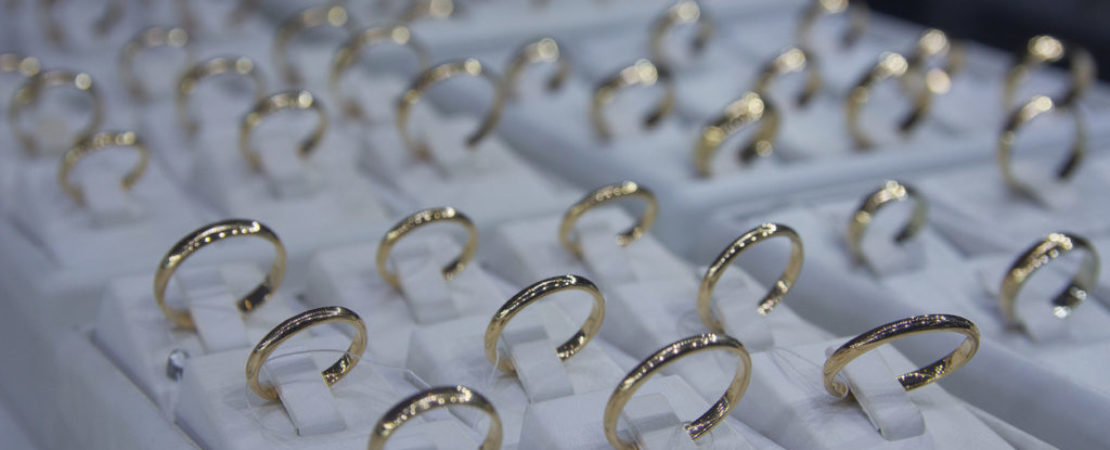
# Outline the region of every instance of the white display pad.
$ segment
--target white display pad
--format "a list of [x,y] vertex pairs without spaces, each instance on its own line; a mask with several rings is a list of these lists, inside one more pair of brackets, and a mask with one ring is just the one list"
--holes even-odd
[[[377,245],[363,244],[321,251],[310,262],[304,301],[313,306],[340,305],[358,312],[376,338],[368,340],[367,353],[381,365],[403,367],[408,354],[411,331],[414,326],[469,316],[490,317],[509,297],[479,264],[471,264],[450,281],[443,280],[441,268],[462,249],[459,244],[443,235],[418,233],[407,237],[391,256],[391,271],[398,271],[405,287],[424,286],[423,292],[398,291],[381,279],[374,264]],[[416,251],[404,252],[401,245],[410,244],[409,240],[415,241],[409,248]],[[424,294],[422,298],[411,294]]]

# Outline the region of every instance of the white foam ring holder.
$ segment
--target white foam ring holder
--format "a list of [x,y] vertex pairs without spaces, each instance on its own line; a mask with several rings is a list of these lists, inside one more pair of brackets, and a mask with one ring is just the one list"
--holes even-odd
[[[195,330],[177,327],[166,319],[152,297],[149,277],[141,276],[120,277],[110,282],[106,288],[94,330],[94,341],[152,400],[168,418],[177,400],[178,383],[167,374],[167,359],[173,350],[182,350],[192,358],[210,353],[251,347],[277,323],[292,315],[282,295],[278,294],[256,310],[244,315],[237,310],[232,292],[248,292],[265,276],[252,264],[226,264],[213,267],[182,270],[171,282],[167,291],[167,303],[176,308],[188,308],[196,326]],[[189,370],[187,359],[183,370]]]
[[392,271],[399,274],[402,281],[402,290],[395,289],[379,277],[374,264],[375,244],[363,244],[321,251],[309,263],[307,286],[304,297],[306,303],[318,307],[334,305],[344,306],[359,313],[369,328],[377,335],[391,337],[387,339],[370,339],[366,352],[382,365],[403,368],[408,352],[411,331],[414,326],[470,316],[489,317],[508,297],[500,290],[492,277],[478,264],[471,264],[449,281],[444,279],[441,269],[462,247],[442,234],[422,233],[409,234],[390,257]]

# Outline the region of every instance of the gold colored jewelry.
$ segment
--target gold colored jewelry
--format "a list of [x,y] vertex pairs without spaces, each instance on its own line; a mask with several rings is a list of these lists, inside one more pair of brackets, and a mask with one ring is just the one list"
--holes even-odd
[[760,124],[755,134],[739,151],[738,158],[741,164],[748,164],[757,158],[768,157],[773,151],[773,142],[778,131],[780,120],[778,111],[772,103],[754,92],[745,92],[740,98],[727,106],[722,114],[705,125],[695,147],[694,156],[694,164],[697,175],[701,177],[708,177],[712,175],[712,166],[713,158],[720,146],[729,138],[747,125],[756,122]]
[[[914,51],[908,59],[908,71],[913,77],[902,77],[903,87],[911,91],[916,88],[908,83],[912,79],[920,80],[924,88],[933,95],[940,95],[946,93],[950,90],[953,78],[963,67],[965,63],[965,50],[964,46],[953,41],[941,30],[931,28],[922,33],[916,44]],[[928,68],[928,61],[934,58],[940,58],[945,61],[944,66],[937,68]]]
[[135,166],[122,178],[120,185],[124,191],[130,190],[144,173],[149,161],[149,151],[135,133],[127,131],[128,132],[100,132],[87,137],[79,141],[65,153],[62,159],[57,178],[61,189],[79,205],[85,205],[85,198],[83,189],[69,181],[69,174],[79,161],[86,155],[99,150],[115,147],[132,147],[139,153],[139,159]]
[[[856,147],[861,150],[868,150],[873,148],[875,144],[864,129],[860,121],[860,117],[863,107],[869,102],[872,89],[879,83],[890,78],[901,79],[907,75],[909,68],[909,64],[904,57],[896,53],[884,52],[880,57],[879,61],[851,90],[846,101],[846,120],[849,131]],[[906,135],[915,129],[927,117],[931,107],[932,93],[928,90],[922,89],[915,92],[906,92],[911,98],[913,109],[899,124],[898,129],[901,134]]]
[[303,90],[280,92],[258,102],[243,118],[240,123],[239,146],[241,152],[253,170],[260,171],[264,169],[259,152],[251,147],[250,141],[253,130],[269,115],[281,110],[307,110],[314,111],[318,117],[317,125],[309,136],[298,145],[298,153],[301,159],[306,159],[321,141],[328,127],[328,115],[317,99],[310,92]]
[[478,450],[499,450],[502,442],[502,423],[499,415],[491,402],[479,393],[464,386],[456,386],[431,388],[417,393],[401,401],[384,414],[371,433],[367,448],[371,450],[384,450],[386,441],[399,428],[416,417],[433,409],[456,406],[463,406],[476,409],[485,413],[490,417],[487,433]]
[[504,102],[504,92],[500,87],[501,83],[496,76],[486,69],[479,60],[468,58],[438,65],[421,72],[412,82],[409,88],[398,100],[396,116],[399,133],[406,147],[420,160],[431,160],[432,154],[425,141],[413,139],[408,130],[408,123],[412,107],[419,102],[425,92],[436,84],[457,76],[482,77],[489,81],[494,89],[494,99],[491,108],[476,131],[467,137],[466,146],[472,149],[492,132],[499,120]]
[[280,323],[264,336],[252,350],[248,357],[245,368],[245,375],[249,389],[261,398],[273,400],[279,398],[276,389],[271,385],[262,385],[259,376],[263,366],[272,354],[280,345],[300,332],[315,326],[339,322],[349,324],[356,332],[350,345],[343,356],[329,367],[321,372],[322,377],[328,386],[332,386],[350,372],[358,363],[367,345],[367,331],[364,321],[354,312],[342,306],[332,306],[312,309],[296,315]]
[[[61,47],[67,44],[68,38],[64,28],[53,16],[52,12],[59,0],[43,0],[38,2],[40,24],[49,40],[53,45]],[[105,5],[104,13],[92,24],[94,33],[99,37],[103,37],[117,25],[124,14],[124,2],[120,0],[108,0]]]
[[668,8],[652,25],[650,36],[650,48],[652,60],[665,67],[673,67],[673,60],[667,57],[664,44],[668,32],[676,26],[687,24],[696,24],[698,28],[696,37],[691,44],[691,51],[695,56],[701,54],[714,33],[714,24],[702,10],[700,4],[695,0],[681,0]]
[[440,207],[419,211],[409,216],[396,224],[384,235],[378,246],[376,256],[376,265],[379,276],[394,288],[400,289],[400,280],[397,274],[389,272],[387,268],[389,254],[398,241],[408,234],[425,225],[436,222],[449,222],[461,225],[468,232],[468,239],[459,256],[444,267],[442,273],[445,279],[449,280],[458,275],[475,255],[478,245],[478,234],[477,229],[469,217],[451,207]]
[[226,74],[233,74],[249,78],[255,86],[255,101],[260,101],[264,98],[267,88],[264,78],[254,61],[246,57],[238,57],[226,56],[212,58],[192,66],[179,77],[177,85],[176,102],[176,112],[178,120],[187,137],[191,139],[196,137],[199,131],[199,122],[188,113],[188,100],[203,79]]
[[658,125],[673,111],[675,102],[675,90],[671,77],[667,71],[648,60],[641,59],[604,80],[596,90],[592,100],[590,115],[590,119],[599,138],[604,141],[612,140],[612,132],[609,124],[603,114],[604,107],[611,103],[620,90],[635,85],[652,86],[659,84],[664,90],[664,95],[660,103],[644,116],[643,123],[644,128],[653,128]]
[[566,361],[582,350],[599,331],[605,316],[605,300],[599,289],[592,281],[577,275],[564,275],[544,279],[523,289],[506,302],[493,316],[486,330],[484,338],[484,348],[487,359],[500,370],[512,374],[516,371],[513,361],[509,358],[501,358],[498,352],[498,341],[504,328],[515,315],[534,302],[553,294],[569,290],[580,290],[590,294],[594,301],[589,314],[583,325],[573,336],[557,347],[556,354],[562,361]]
[[739,360],[737,371],[722,397],[704,413],[693,421],[686,424],[685,428],[692,440],[696,440],[706,434],[727,417],[743,396],[751,379],[751,361],[749,353],[739,341],[727,335],[710,333],[705,333],[680,340],[664,347],[645,359],[635,368],[617,385],[606,406],[603,421],[606,439],[617,450],[634,450],[639,447],[634,443],[620,439],[617,432],[618,421],[622,410],[638,389],[656,372],[686,356],[711,350],[723,350],[737,355]]
[[1065,319],[1088,295],[1089,290],[1097,284],[1100,270],[1100,259],[1096,248],[1085,238],[1070,233],[1051,233],[1046,238],[1030,247],[1015,260],[1002,280],[999,297],[1002,314],[1008,323],[1019,323],[1015,306],[1018,295],[1027,279],[1040,268],[1058,258],[1075,250],[1082,250],[1085,254],[1078,271],[1069,283],[1052,300],[1054,316]]
[[248,313],[265,303],[280,286],[283,280],[286,268],[286,251],[278,236],[268,227],[260,222],[246,219],[229,219],[208,224],[193,231],[174,244],[159,263],[154,278],[154,299],[166,318],[176,325],[185,328],[195,329],[195,325],[189,311],[184,309],[173,309],[166,302],[165,294],[169,281],[178,267],[191,255],[205,246],[227,238],[255,236],[270,242],[275,247],[275,256],[270,269],[261,283],[236,302],[240,312]]
[[926,225],[928,214],[928,208],[927,204],[914,188],[896,181],[887,181],[880,189],[868,195],[853,214],[847,228],[847,237],[848,247],[857,263],[862,265],[867,264],[868,259],[862,248],[862,241],[867,228],[878,211],[888,204],[910,200],[914,200],[914,208],[907,222],[894,238],[896,243],[901,244],[916,236]]
[[558,69],[545,83],[546,92],[553,93],[562,88],[571,73],[571,60],[564,55],[558,42],[552,38],[543,38],[533,42],[527,43],[516,51],[507,70],[503,83],[504,89],[508,97],[513,98],[517,96],[517,86],[520,77],[526,67],[533,64],[546,63],[558,63]]
[[39,73],[41,69],[41,63],[37,58],[29,56],[24,56],[17,53],[10,52],[6,53],[0,53],[0,74],[13,73],[18,73],[24,77],[29,78]]
[[17,140],[21,143],[28,154],[36,154],[39,150],[38,141],[34,134],[24,129],[20,118],[24,110],[38,103],[46,89],[63,86],[70,86],[87,94],[92,103],[92,117],[86,126],[78,132],[76,140],[81,139],[93,133],[100,125],[103,119],[103,105],[102,100],[90,74],[80,72],[56,71],[40,72],[26,80],[14,94],[9,105],[8,118],[10,127]]
[[804,262],[804,249],[802,241],[796,231],[789,227],[781,224],[766,223],[746,232],[725,248],[708,268],[700,283],[697,299],[697,312],[702,322],[713,332],[722,334],[726,332],[723,322],[714,315],[711,307],[713,292],[717,283],[725,271],[739,255],[751,247],[763,241],[780,236],[788,238],[791,243],[791,253],[785,269],[777,281],[773,283],[767,293],[759,303],[757,310],[760,315],[767,315],[782,301],[799,276]]
[[975,324],[962,317],[949,314],[931,314],[917,316],[889,323],[865,332],[845,343],[830,355],[824,363],[823,372],[823,380],[827,392],[834,397],[843,398],[849,394],[849,387],[846,383],[836,380],[836,375],[850,362],[863,354],[889,342],[914,335],[936,332],[948,331],[964,335],[965,339],[952,353],[925,367],[900,375],[897,379],[907,392],[934,382],[958,370],[974,356],[979,346],[980,334]]
[[410,23],[426,19],[431,19],[436,20],[450,18],[455,11],[455,6],[453,0],[410,0],[407,7],[399,16],[399,22],[404,23]]
[[302,73],[290,63],[287,53],[289,44],[295,36],[306,30],[325,26],[344,29],[353,32],[353,25],[344,6],[333,5],[308,8],[286,20],[278,27],[274,41],[272,56],[274,64],[286,83],[297,86],[304,84]]
[[806,81],[802,91],[798,96],[794,104],[799,107],[806,107],[815,96],[821,90],[823,82],[815,59],[806,51],[799,47],[793,47],[785,51],[766,63],[761,70],[754,87],[753,91],[763,96],[767,96],[772,83],[776,79],[788,74],[804,71],[806,75]]
[[347,116],[358,119],[367,119],[367,114],[354,98],[344,97],[340,91],[340,81],[344,73],[355,63],[359,60],[364,50],[377,44],[390,42],[397,45],[409,48],[418,58],[418,71],[423,71],[428,66],[429,56],[427,49],[422,43],[413,36],[410,29],[403,25],[366,28],[352,37],[338,49],[332,63],[328,84],[332,97],[338,100],[342,109]]
[[626,197],[640,197],[647,205],[642,216],[628,229],[618,234],[616,238],[618,245],[627,246],[636,241],[651,229],[658,215],[658,201],[655,195],[648,189],[630,181],[625,181],[617,184],[604,186],[593,191],[571,206],[564,214],[560,224],[558,233],[559,241],[566,250],[578,257],[582,258],[582,248],[580,240],[573,233],[574,227],[578,220],[589,210]]
[[1084,48],[1070,44],[1066,46],[1057,38],[1046,35],[1038,35],[1029,40],[1024,56],[1010,69],[1005,80],[1003,96],[1003,104],[1006,109],[1013,107],[1020,99],[1015,98],[1018,88],[1028,77],[1031,72],[1039,66],[1059,61],[1066,56],[1069,58],[1071,84],[1061,96],[1052,100],[1061,107],[1070,107],[1079,100],[1094,83],[1096,78],[1096,64],[1091,54]]
[[122,83],[133,98],[144,103],[150,98],[147,89],[135,74],[134,67],[134,59],[141,52],[148,49],[160,47],[170,47],[184,50],[186,57],[186,65],[190,65],[192,60],[192,52],[188,46],[190,39],[189,33],[183,28],[150,27],[141,31],[129,40],[123,47],[118,66],[118,70]]
[[869,10],[863,1],[855,0],[813,0],[809,7],[804,10],[797,29],[797,40],[803,48],[813,49],[810,35],[817,21],[823,17],[847,13],[851,16],[849,28],[841,38],[841,46],[845,48],[853,46],[863,34],[869,21]]
[[1044,96],[1036,96],[1009,115],[999,141],[996,159],[1005,182],[1010,189],[1017,194],[1036,199],[1035,188],[1031,185],[1020,180],[1013,171],[1012,162],[1012,150],[1019,130],[1040,115],[1056,110],[1072,115],[1075,125],[1074,140],[1067,156],[1063,163],[1055,171],[1056,180],[1065,181],[1074,176],[1084,159],[1087,151],[1086,146],[1087,135],[1085,122],[1079,110],[1075,108],[1059,109],[1051,98]]

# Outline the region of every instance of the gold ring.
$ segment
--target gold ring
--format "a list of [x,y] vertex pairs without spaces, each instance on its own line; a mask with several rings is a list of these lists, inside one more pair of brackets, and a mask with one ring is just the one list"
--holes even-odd
[[139,180],[145,171],[149,160],[149,152],[139,137],[133,132],[98,132],[79,141],[64,154],[58,174],[58,181],[63,191],[67,194],[79,205],[85,205],[85,198],[83,189],[69,181],[69,174],[79,161],[88,154],[102,149],[116,147],[132,147],[139,153],[139,159],[133,168],[125,174],[120,183],[121,188],[125,191],[130,190],[135,183]]
[[823,365],[823,380],[827,392],[836,398],[845,398],[849,393],[849,387],[846,383],[836,380],[836,376],[846,365],[859,356],[888,342],[915,335],[943,331],[950,331],[966,336],[963,342],[950,354],[925,367],[900,375],[897,379],[907,392],[934,382],[958,370],[974,356],[979,346],[980,333],[975,324],[962,317],[949,314],[931,314],[917,316],[889,323],[865,332],[845,343],[829,356]]
[[38,74],[41,69],[41,63],[37,58],[29,56],[24,56],[17,53],[7,52],[9,53],[0,53],[0,74],[13,73],[18,73],[23,76],[28,78]]
[[[909,64],[904,57],[897,53],[885,52],[880,57],[878,62],[852,89],[846,100],[846,119],[850,134],[857,148],[861,150],[867,150],[873,148],[875,144],[864,130],[860,121],[860,117],[863,107],[869,102],[871,90],[879,83],[890,78],[900,79],[906,76],[909,71]],[[932,96],[930,90],[922,89],[915,92],[907,92],[913,103],[913,109],[898,125],[898,131],[904,135],[909,133],[922,123],[930,111]]]
[[1059,108],[1050,97],[1038,95],[1009,115],[1000,138],[996,158],[1004,180],[1009,188],[1016,193],[1032,198],[1036,198],[1034,187],[1018,179],[1012,168],[1012,149],[1017,136],[1017,132],[1026,124],[1042,114],[1055,110],[1070,114],[1073,118],[1075,126],[1075,137],[1068,155],[1064,161],[1055,171],[1056,178],[1061,181],[1065,181],[1074,176],[1086,155],[1086,129],[1085,122],[1079,110],[1075,108]]
[[13,95],[9,105],[8,117],[10,129],[23,146],[27,154],[36,154],[38,150],[38,141],[34,134],[23,129],[20,118],[23,110],[40,101],[43,91],[50,88],[62,86],[70,86],[87,94],[92,102],[92,117],[86,126],[79,131],[75,140],[79,140],[93,133],[100,125],[103,119],[103,110],[104,106],[98,90],[94,84],[92,76],[83,72],[56,71],[40,72],[27,79]]
[[[953,77],[963,68],[965,61],[965,50],[964,46],[953,41],[941,30],[930,28],[923,32],[916,44],[914,52],[907,61],[908,65],[908,71],[914,77],[902,77],[903,87],[909,89],[916,88],[910,84],[911,79],[921,82],[924,89],[934,95],[940,95],[950,91]],[[928,61],[934,58],[941,58],[945,61],[943,67],[933,68],[928,68]]]
[[823,17],[845,13],[850,14],[850,23],[849,28],[841,38],[841,46],[845,48],[850,47],[856,43],[862,35],[867,26],[869,19],[869,11],[864,1],[854,0],[813,0],[809,7],[804,9],[797,28],[797,40],[803,48],[812,49],[812,43],[810,39],[810,34],[817,21]]
[[406,92],[398,99],[396,116],[398,130],[404,144],[420,160],[430,160],[432,155],[426,142],[416,140],[408,133],[408,123],[412,107],[419,102],[425,91],[438,83],[457,76],[481,77],[487,79],[494,88],[494,100],[491,108],[476,131],[467,137],[466,146],[472,149],[493,131],[499,120],[504,101],[504,93],[496,76],[484,68],[481,62],[472,58],[444,63],[425,70],[414,79]]
[[450,17],[455,11],[455,6],[453,0],[410,0],[408,5],[399,16],[399,22],[404,23],[410,23],[424,19],[444,19]]
[[630,181],[618,183],[601,187],[588,194],[569,208],[564,214],[559,227],[558,236],[562,246],[577,257],[582,258],[582,248],[581,243],[573,231],[575,224],[587,211],[613,201],[627,197],[640,197],[646,204],[646,208],[642,216],[628,229],[618,234],[616,238],[618,245],[623,246],[629,245],[637,240],[651,229],[658,215],[658,202],[654,194],[648,189]]
[[427,49],[420,41],[413,36],[410,29],[403,25],[396,25],[367,28],[352,37],[338,49],[333,60],[329,76],[328,85],[333,98],[338,100],[342,109],[347,116],[358,119],[366,119],[367,114],[357,101],[349,97],[344,97],[340,91],[340,81],[343,74],[355,63],[359,60],[364,50],[377,44],[390,42],[397,45],[409,48],[418,57],[418,71],[422,71],[428,66],[429,56]]
[[284,246],[277,235],[267,226],[257,221],[242,219],[229,219],[204,225],[190,233],[174,244],[159,263],[154,278],[154,298],[165,317],[178,326],[191,329],[195,327],[191,314],[187,309],[173,309],[166,302],[165,294],[170,279],[177,268],[190,256],[203,247],[226,238],[256,236],[269,241],[275,248],[275,256],[270,269],[261,283],[236,302],[240,312],[245,313],[252,311],[266,302],[282,283],[286,268],[286,254]]
[[187,137],[194,138],[199,131],[199,122],[188,113],[188,98],[197,88],[201,80],[210,77],[226,74],[234,74],[250,78],[255,86],[255,98],[257,102],[263,99],[267,90],[266,84],[257,65],[250,58],[244,57],[217,57],[198,63],[182,73],[178,80],[176,98],[176,111],[178,119]]
[[[59,0],[44,0],[38,2],[40,25],[45,31],[46,36],[51,43],[60,47],[64,46],[68,39],[63,26],[53,17],[52,10]],[[92,25],[93,31],[97,37],[102,37],[109,33],[119,22],[125,13],[123,0],[108,0],[105,5],[104,12]]]
[[780,224],[766,223],[746,232],[725,248],[708,268],[700,283],[697,299],[697,312],[702,322],[714,333],[725,333],[723,322],[714,315],[711,306],[713,292],[717,283],[725,271],[739,255],[751,247],[763,241],[780,236],[788,238],[791,243],[791,253],[785,269],[777,281],[773,283],[767,293],[760,302],[757,308],[758,314],[767,315],[781,302],[800,274],[804,260],[804,249],[800,236],[792,228]]
[[449,222],[456,223],[464,227],[468,234],[468,239],[459,256],[449,263],[441,270],[445,279],[449,280],[458,275],[475,255],[478,245],[478,232],[473,222],[464,214],[450,207],[440,207],[419,211],[409,216],[396,224],[383,236],[377,248],[376,259],[377,272],[382,279],[395,288],[400,288],[400,280],[398,276],[387,269],[388,258],[392,249],[401,238],[423,226],[435,222]]
[[306,159],[321,141],[328,127],[328,117],[326,112],[319,102],[310,92],[303,90],[276,93],[256,103],[249,113],[243,116],[240,124],[239,143],[240,151],[247,160],[252,169],[260,172],[263,168],[260,153],[249,144],[252,132],[262,121],[266,117],[278,111],[287,110],[310,110],[316,112],[318,119],[317,124],[312,133],[299,144],[297,150],[301,159]]
[[149,96],[147,89],[140,81],[134,71],[134,59],[143,50],[160,47],[170,47],[184,50],[186,54],[186,66],[190,65],[192,60],[192,53],[188,46],[190,39],[189,33],[183,28],[150,27],[141,31],[133,37],[124,45],[118,65],[118,71],[122,82],[131,96],[138,101],[144,102],[148,100]]
[[480,410],[489,416],[490,420],[486,436],[479,448],[481,450],[496,450],[501,447],[502,437],[502,424],[499,415],[491,402],[479,393],[464,386],[456,386],[431,388],[417,393],[403,400],[386,412],[374,427],[369,439],[368,450],[384,450],[385,442],[399,428],[410,420],[433,409],[456,406],[463,406]]
[[367,330],[364,322],[356,313],[342,306],[330,306],[305,311],[284,321],[276,326],[259,341],[248,356],[245,368],[245,374],[249,389],[260,397],[266,399],[278,399],[277,390],[271,385],[262,385],[258,377],[263,366],[277,347],[303,330],[320,325],[337,322],[347,323],[357,331],[343,357],[321,372],[322,377],[328,386],[334,385],[352,370],[358,363],[367,345]]
[[1094,83],[1096,76],[1096,65],[1092,56],[1086,49],[1070,44],[1066,46],[1060,40],[1048,35],[1040,35],[1032,38],[1028,42],[1026,52],[1022,59],[1011,68],[1007,75],[1004,86],[1003,104],[1006,109],[1010,108],[1015,102],[1020,100],[1015,98],[1019,85],[1024,82],[1031,72],[1040,65],[1058,62],[1066,56],[1069,58],[1071,84],[1062,96],[1053,100],[1063,107],[1069,107],[1079,100]]
[[558,69],[545,83],[546,92],[553,93],[562,88],[571,71],[571,61],[563,53],[557,41],[552,38],[543,38],[537,41],[529,43],[519,48],[514,55],[508,68],[503,82],[507,97],[513,97],[517,95],[517,84],[521,75],[526,67],[533,64],[546,63],[558,63]]
[[1066,318],[1088,295],[1089,289],[1097,284],[1100,267],[1100,258],[1094,246],[1085,238],[1070,233],[1051,233],[1046,238],[1030,247],[1014,261],[1002,281],[999,297],[1003,316],[1010,323],[1018,322],[1015,309],[1017,297],[1026,280],[1036,271],[1053,260],[1074,250],[1083,250],[1086,255],[1076,274],[1065,288],[1060,291],[1052,301],[1055,317]]
[[623,409],[636,391],[656,372],[685,356],[710,350],[724,350],[735,354],[740,358],[737,371],[722,397],[704,413],[684,427],[692,439],[696,440],[710,431],[726,417],[739,402],[747,388],[751,377],[751,361],[749,353],[739,341],[727,335],[710,333],[705,333],[680,340],[664,347],[645,359],[624,378],[617,386],[606,405],[603,422],[606,438],[615,449],[626,450],[634,450],[639,447],[633,442],[621,440],[617,432],[618,420]]
[[780,119],[774,104],[754,92],[745,92],[740,98],[727,106],[722,114],[705,125],[695,147],[694,164],[697,175],[701,177],[708,177],[712,175],[712,167],[713,158],[720,146],[731,136],[749,124],[760,121],[760,126],[753,137],[739,150],[738,159],[743,164],[748,164],[757,158],[769,156],[773,151],[773,142],[778,131]]
[[643,123],[644,128],[654,128],[673,111],[675,102],[675,90],[668,71],[645,59],[641,59],[604,80],[595,91],[591,104],[590,117],[596,133],[604,141],[612,140],[612,132],[609,124],[603,114],[604,107],[612,102],[620,90],[634,85],[653,86],[659,83],[665,91],[661,102],[644,116]]
[[673,68],[673,61],[666,56],[664,41],[668,32],[676,26],[695,23],[698,27],[697,34],[691,44],[691,52],[696,56],[703,52],[709,40],[714,36],[714,24],[702,10],[698,2],[694,0],[681,0],[668,8],[652,25],[650,36],[650,49],[652,60],[665,67]]
[[797,107],[805,107],[821,89],[823,82],[815,60],[808,52],[798,46],[786,50],[765,64],[759,73],[753,91],[762,95],[767,96],[772,83],[775,79],[787,74],[803,71],[806,73],[806,81],[802,91],[794,102]]
[[303,76],[300,71],[290,63],[287,53],[289,44],[295,36],[304,31],[309,29],[326,26],[336,28],[343,28],[353,32],[353,25],[349,19],[348,12],[343,6],[334,5],[313,7],[305,9],[281,23],[277,30],[273,45],[272,54],[274,65],[285,81],[291,85],[299,86],[304,83]]
[[581,276],[573,275],[564,275],[544,279],[523,289],[506,302],[492,317],[485,333],[484,346],[487,359],[499,369],[510,374],[515,372],[515,367],[511,358],[501,358],[498,352],[498,341],[505,327],[514,316],[532,303],[550,295],[567,290],[579,290],[589,293],[594,300],[590,313],[582,326],[573,336],[557,347],[556,354],[562,361],[566,361],[582,350],[599,331],[605,316],[605,299],[596,285],[591,281]]
[[868,259],[862,248],[862,242],[865,231],[878,211],[886,205],[896,202],[914,200],[914,208],[907,222],[893,239],[899,244],[903,243],[917,235],[924,227],[927,221],[928,213],[928,206],[924,200],[913,187],[894,181],[887,181],[880,189],[868,195],[853,214],[847,228],[847,240],[849,249],[858,264],[866,264]]

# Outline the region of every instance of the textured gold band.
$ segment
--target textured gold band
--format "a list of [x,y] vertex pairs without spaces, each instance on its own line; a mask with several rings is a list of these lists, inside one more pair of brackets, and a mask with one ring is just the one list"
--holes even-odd
[[576,256],[581,257],[582,253],[581,243],[573,232],[575,224],[589,210],[620,199],[630,197],[639,197],[647,204],[643,215],[628,229],[618,234],[617,243],[622,246],[626,246],[637,240],[651,229],[658,215],[658,202],[654,194],[649,190],[631,181],[627,181],[619,183],[601,187],[588,194],[572,206],[565,212],[560,224],[558,234],[559,240],[563,247]]

